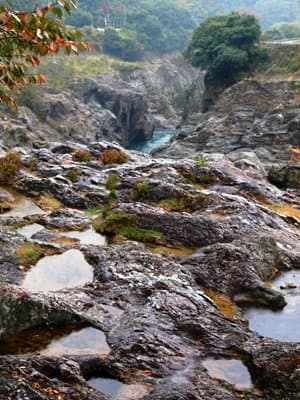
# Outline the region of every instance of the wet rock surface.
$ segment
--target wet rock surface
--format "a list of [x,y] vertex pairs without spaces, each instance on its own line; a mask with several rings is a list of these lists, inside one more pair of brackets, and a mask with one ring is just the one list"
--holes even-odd
[[[262,306],[279,312],[289,300],[280,289],[271,287],[269,283],[284,272],[300,267],[299,195],[296,190],[286,190],[273,185],[268,181],[263,167],[257,164],[251,155],[241,154],[230,159],[220,154],[212,154],[204,164],[193,160],[157,159],[132,151],[124,163],[104,162],[101,155],[105,149],[120,151],[120,146],[103,142],[80,148],[89,152],[90,161],[74,161],[72,156],[79,146],[71,142],[61,143],[56,142],[24,150],[21,158],[25,167],[19,171],[10,189],[16,190],[41,207],[42,213],[23,215],[0,214],[0,262],[2,271],[0,289],[0,341],[10,340],[15,348],[0,356],[0,399],[108,399],[112,397],[89,385],[98,378],[113,379],[132,387],[127,399],[162,400],[260,399],[271,400],[295,400],[299,398],[299,374],[300,352],[299,345],[262,336],[250,329],[243,310],[249,306]],[[26,275],[47,257],[58,257],[71,251],[80,253],[93,271],[93,277],[68,288],[68,283],[52,292],[45,291],[40,281],[40,289],[33,292],[22,286]],[[89,354],[55,347],[48,353],[39,348],[25,349],[18,345],[20,336],[30,330],[37,332],[47,331],[45,343],[59,330],[63,330],[72,327],[70,334],[86,328],[103,332],[103,339],[107,345],[106,352]],[[239,361],[252,381],[244,387],[243,382],[227,379],[221,370],[216,376],[204,365],[206,359]],[[88,231],[92,226],[107,239],[100,243],[88,244],[80,239],[80,233]],[[72,181],[69,174],[70,167],[81,171]],[[282,207],[288,205],[295,215],[284,215]],[[185,249],[180,253],[165,252],[165,248]],[[151,252],[151,247],[161,248],[162,252]]]
[[[210,111],[199,116],[197,121],[193,120],[183,126],[171,143],[155,151],[156,156],[171,157],[175,158],[195,156],[198,154],[219,152],[230,155],[237,151],[254,152],[260,160],[267,164],[275,162],[288,160],[291,156],[288,151],[288,145],[299,147],[300,143],[299,126],[300,111],[298,101],[297,83],[292,81],[279,81],[261,82],[254,80],[244,80],[225,90]],[[288,173],[291,177],[291,183],[295,186],[293,175],[297,173],[288,168]],[[289,185],[289,180],[285,183]]]

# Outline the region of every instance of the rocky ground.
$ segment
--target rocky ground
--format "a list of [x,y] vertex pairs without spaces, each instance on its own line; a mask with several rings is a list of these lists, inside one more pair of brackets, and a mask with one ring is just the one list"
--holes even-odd
[[[179,160],[157,159],[138,153],[127,153],[124,149],[107,142],[92,143],[87,147],[69,142],[36,142],[33,149],[21,149],[22,166],[8,187],[2,187],[0,194],[2,209],[0,238],[1,256],[0,334],[2,341],[0,363],[0,399],[109,399],[106,395],[88,385],[90,377],[110,377],[135,386],[125,399],[162,400],[230,400],[236,399],[297,400],[300,392],[300,349],[298,343],[290,343],[264,337],[250,330],[242,310],[248,304],[280,309],[286,304],[283,294],[272,289],[269,284],[278,274],[300,267],[300,210],[299,187],[279,188],[269,182],[263,166],[252,152],[236,154],[234,161],[216,152],[205,158]],[[61,254],[71,250],[80,250],[93,270],[93,279],[85,284],[52,292],[43,291],[44,280],[40,284],[41,293],[34,293],[23,286],[24,279],[35,263],[44,257]],[[104,355],[93,351],[87,354],[43,354],[42,349],[52,340],[51,333],[73,327],[75,332],[83,326],[96,328],[104,332],[108,347]],[[241,360],[251,375],[252,385],[241,387],[209,373],[204,364],[208,358]],[[92,226],[107,239],[106,245],[88,245],[66,236],[69,231],[84,231]],[[19,216],[13,213],[21,193],[39,207],[39,211]],[[27,239],[18,229],[34,223],[42,227]],[[24,349],[24,335],[28,331],[30,347]],[[286,164],[287,171],[299,168],[299,164]],[[36,342],[43,338],[41,349]],[[36,336],[39,329],[46,333]]]

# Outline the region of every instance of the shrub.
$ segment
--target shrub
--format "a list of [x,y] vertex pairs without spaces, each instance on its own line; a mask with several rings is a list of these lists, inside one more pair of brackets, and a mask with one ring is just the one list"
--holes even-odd
[[144,241],[152,241],[163,236],[164,235],[160,232],[148,229],[141,228],[137,226],[137,222],[135,216],[132,215],[120,210],[114,211],[106,211],[93,220],[93,226],[96,232],[104,234],[117,235],[119,234],[125,236],[130,239]]
[[200,154],[196,159],[196,162],[197,166],[202,167],[206,166],[208,161],[208,157],[204,154]]
[[79,181],[78,180],[81,175],[82,175],[82,171],[78,168],[74,168],[76,167],[69,169],[66,173],[66,177],[73,182]]
[[128,161],[129,157],[127,154],[120,150],[115,148],[109,148],[102,151],[100,156],[101,162],[102,160],[103,165],[112,164],[120,164],[124,163]]
[[115,192],[116,189],[119,183],[119,177],[118,175],[114,173],[110,173],[107,178],[105,185],[106,189],[112,191],[110,192]]
[[88,150],[84,149],[80,149],[76,151],[75,151],[72,156],[73,161],[82,162],[89,162],[91,159],[91,154]]
[[134,200],[139,200],[143,201],[147,199],[149,196],[149,182],[145,180],[144,180],[137,182],[134,186],[131,192],[131,198]]
[[15,152],[8,152],[4,157],[0,158],[0,184],[5,185],[11,184],[17,173],[20,169],[22,165],[21,159],[19,154]]

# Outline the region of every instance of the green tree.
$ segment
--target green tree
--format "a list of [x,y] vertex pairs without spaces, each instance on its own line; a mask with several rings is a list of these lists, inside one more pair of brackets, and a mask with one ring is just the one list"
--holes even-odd
[[190,62],[195,66],[199,66],[206,70],[208,77],[222,84],[228,85],[236,81],[243,75],[251,72],[258,62],[265,57],[265,52],[258,47],[261,34],[261,29],[259,23],[253,15],[233,13],[226,16],[218,16],[209,18],[205,21],[197,28],[187,49],[186,55]]
[[40,57],[55,54],[60,50],[64,50],[66,54],[75,53],[86,48],[86,46],[81,40],[81,33],[67,28],[61,22],[65,12],[70,13],[72,8],[76,8],[76,4],[74,0],[58,0],[50,3],[39,8],[37,7],[32,11],[21,9],[15,9],[8,0],[6,5],[0,5],[0,103],[5,103],[16,106],[16,104],[12,96],[12,91],[21,88],[27,83],[44,83],[45,77],[40,74],[33,74],[32,69],[40,63]]

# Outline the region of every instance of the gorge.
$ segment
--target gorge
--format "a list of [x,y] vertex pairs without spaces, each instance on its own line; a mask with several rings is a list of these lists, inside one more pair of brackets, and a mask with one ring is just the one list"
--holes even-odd
[[[62,89],[46,86],[35,92],[25,91],[20,111],[1,110],[0,133],[2,158],[11,151],[19,153],[21,164],[10,184],[2,184],[0,191],[0,262],[2,271],[0,285],[0,399],[175,400],[298,400],[300,392],[299,306],[300,230],[300,162],[292,159],[288,147],[300,148],[300,120],[299,81],[287,79],[251,79],[242,81],[225,90],[206,113],[202,113],[205,94],[204,73],[189,66],[181,56],[170,56],[132,72],[127,78],[111,73],[92,79],[70,79],[68,87]],[[172,140],[161,145],[167,136]]]

